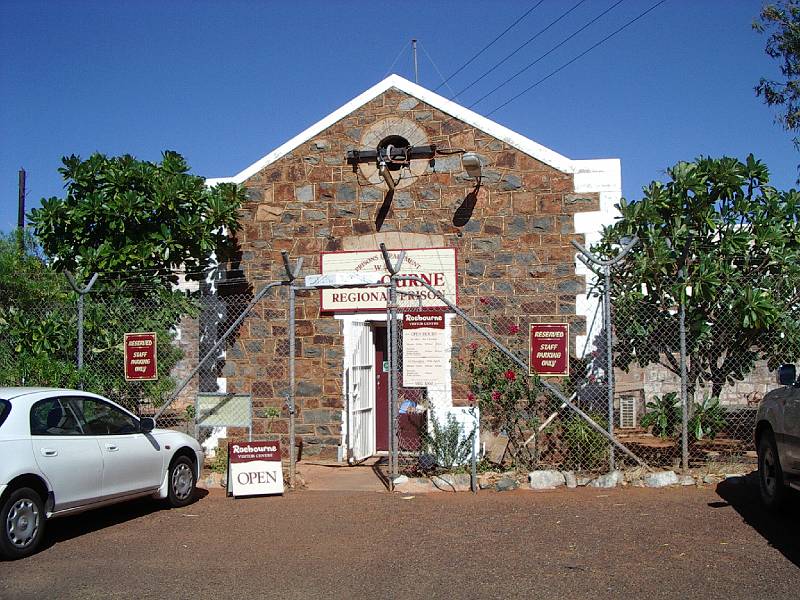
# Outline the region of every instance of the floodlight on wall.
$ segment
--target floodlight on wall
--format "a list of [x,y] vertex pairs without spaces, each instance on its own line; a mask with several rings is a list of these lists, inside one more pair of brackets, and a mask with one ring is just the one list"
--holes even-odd
[[462,155],[462,165],[469,177],[478,180],[480,180],[482,174],[481,169],[482,166],[480,158],[475,152],[467,152]]

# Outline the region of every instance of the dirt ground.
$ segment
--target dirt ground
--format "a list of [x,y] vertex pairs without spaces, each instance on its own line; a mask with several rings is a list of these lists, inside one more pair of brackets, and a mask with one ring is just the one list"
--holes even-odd
[[219,490],[206,491],[196,503],[181,510],[165,510],[149,501],[140,501],[51,522],[43,551],[25,560],[0,563],[0,599],[45,598],[565,598],[800,598],[800,501],[788,513],[777,517],[765,513],[758,503],[755,490],[743,483],[722,482],[715,488],[526,491],[420,495],[412,498],[385,492],[301,491],[273,498],[229,499]]

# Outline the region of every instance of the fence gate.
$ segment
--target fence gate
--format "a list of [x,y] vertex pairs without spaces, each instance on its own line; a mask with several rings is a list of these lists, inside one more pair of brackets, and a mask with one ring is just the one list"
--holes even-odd
[[349,416],[348,423],[350,447],[350,458],[354,461],[364,460],[374,454],[376,445],[375,418],[375,376],[373,331],[370,325],[364,322],[355,322],[350,325],[353,329],[355,345],[351,353],[347,379],[349,404]]

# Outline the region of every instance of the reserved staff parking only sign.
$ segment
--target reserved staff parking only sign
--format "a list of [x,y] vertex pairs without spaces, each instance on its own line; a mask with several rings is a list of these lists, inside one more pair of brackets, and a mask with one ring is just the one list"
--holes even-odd
[[227,490],[235,497],[242,496],[277,494],[283,494],[284,490],[280,445],[279,441],[263,441],[259,442],[230,442],[228,447],[229,473]]

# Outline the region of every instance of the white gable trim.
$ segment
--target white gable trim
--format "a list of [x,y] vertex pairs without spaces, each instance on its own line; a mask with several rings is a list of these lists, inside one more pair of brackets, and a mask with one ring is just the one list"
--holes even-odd
[[267,166],[279,159],[392,87],[404,92],[500,140],[538,160],[565,173],[574,173],[576,169],[572,160],[537,143],[497,123],[435,93],[407,80],[399,75],[392,74],[341,107],[326,117],[308,128],[245,169],[232,177],[208,179],[206,184],[213,185],[224,182],[242,183]]

